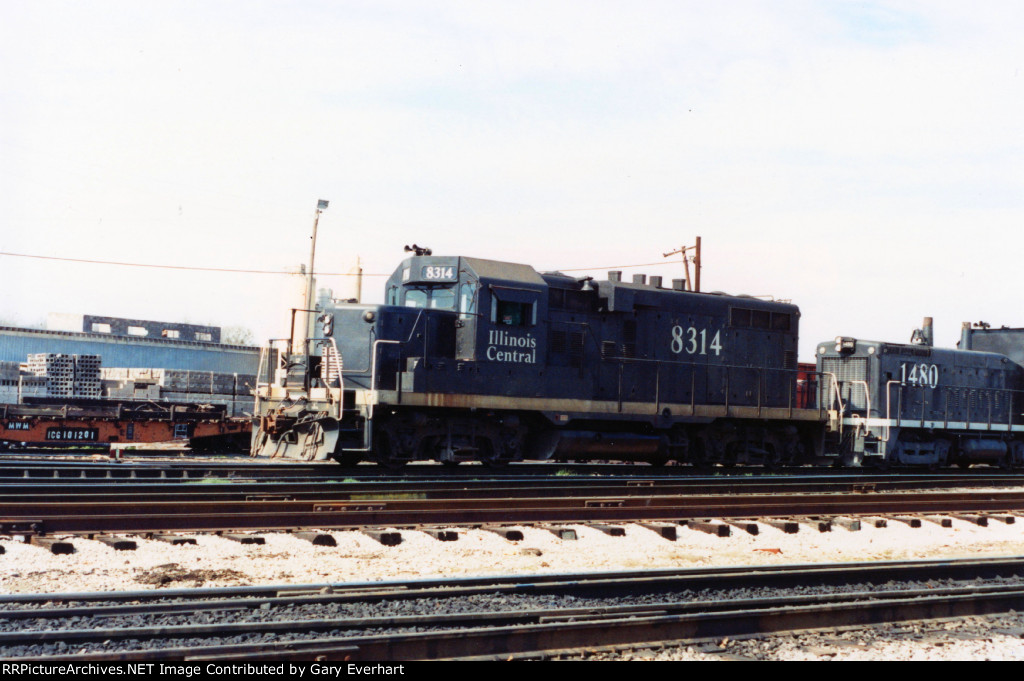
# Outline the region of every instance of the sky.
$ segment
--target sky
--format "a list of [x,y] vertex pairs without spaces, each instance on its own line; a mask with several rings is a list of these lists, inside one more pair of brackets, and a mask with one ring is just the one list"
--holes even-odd
[[308,261],[317,200],[331,201],[319,220],[316,259],[319,286],[352,296],[356,258],[364,265],[363,300],[381,303],[383,282],[413,242],[443,254],[497,259],[603,278],[608,269],[681,278],[680,259],[663,255],[702,238],[702,288],[790,300],[802,308],[800,360],[812,362],[815,343],[841,335],[903,343],[931,315],[937,345],[954,346],[964,321],[1024,327],[1024,310],[1016,288],[1024,252],[1024,40],[1024,3],[1006,0],[873,2],[813,0],[460,2],[177,0],[171,2],[0,0],[0,289],[0,324],[39,325],[50,311],[246,327],[257,340],[284,334],[297,286],[293,272]]

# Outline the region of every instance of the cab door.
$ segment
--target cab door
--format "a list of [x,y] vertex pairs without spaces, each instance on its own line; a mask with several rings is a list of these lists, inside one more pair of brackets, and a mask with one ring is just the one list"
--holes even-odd
[[457,304],[458,318],[455,323],[456,329],[455,337],[456,359],[473,360],[476,356],[476,337],[478,326],[478,282],[471,279],[464,279],[458,285],[457,294]]

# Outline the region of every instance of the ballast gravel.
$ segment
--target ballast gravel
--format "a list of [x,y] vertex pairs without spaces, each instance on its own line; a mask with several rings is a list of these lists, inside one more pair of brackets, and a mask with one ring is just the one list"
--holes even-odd
[[[352,582],[439,577],[581,571],[805,563],[1019,555],[1024,553],[1024,523],[1008,524],[993,521],[985,528],[955,518],[950,529],[929,522],[916,529],[892,520],[882,529],[864,522],[858,532],[835,526],[829,533],[803,526],[796,535],[759,523],[757,536],[735,527],[727,538],[679,526],[677,540],[670,541],[639,525],[624,525],[625,536],[613,536],[589,526],[571,525],[578,539],[562,539],[547,529],[520,526],[524,539],[513,542],[487,530],[456,528],[458,541],[441,542],[420,531],[400,530],[402,541],[396,546],[385,546],[363,533],[352,531],[327,532],[337,541],[334,547],[318,546],[287,533],[259,534],[265,544],[244,544],[214,535],[194,535],[195,545],[178,545],[138,538],[136,551],[118,551],[96,540],[69,538],[75,553],[55,556],[48,549],[9,538],[0,538],[0,593],[74,592],[278,584]],[[1014,613],[1004,616],[921,623],[838,633],[775,636],[755,641],[721,641],[701,646],[661,647],[613,653],[597,651],[586,659],[674,660],[773,659],[781,660],[902,659],[1024,659],[1024,617]]]

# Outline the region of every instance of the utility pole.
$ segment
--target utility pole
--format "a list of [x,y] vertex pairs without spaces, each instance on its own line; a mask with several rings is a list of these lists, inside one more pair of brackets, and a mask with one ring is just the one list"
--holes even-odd
[[362,288],[363,270],[361,264],[361,258],[357,256],[356,277],[356,302],[361,302],[362,296]]
[[[701,237],[697,235],[695,246],[684,246],[676,250],[663,254],[664,257],[669,257],[678,254],[682,256],[682,261],[685,276],[686,290],[700,292],[701,280]],[[691,280],[689,263],[692,261],[694,264],[695,275],[693,280]],[[692,256],[687,255],[688,251],[694,252]]]

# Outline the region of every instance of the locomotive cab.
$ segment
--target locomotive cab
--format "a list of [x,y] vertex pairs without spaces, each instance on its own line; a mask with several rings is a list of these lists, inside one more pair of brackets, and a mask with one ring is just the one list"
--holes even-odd
[[466,257],[413,256],[404,261],[386,283],[386,302],[390,305],[412,308],[454,312],[455,358],[466,361],[491,361],[538,364],[539,358],[535,350],[543,340],[543,324],[539,323],[546,315],[545,282],[531,267]]

